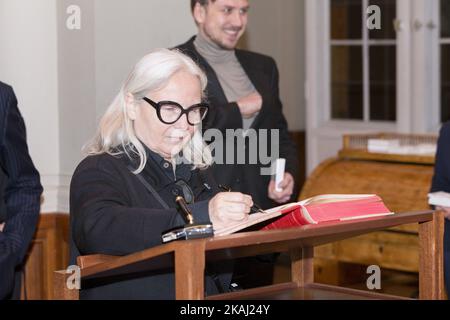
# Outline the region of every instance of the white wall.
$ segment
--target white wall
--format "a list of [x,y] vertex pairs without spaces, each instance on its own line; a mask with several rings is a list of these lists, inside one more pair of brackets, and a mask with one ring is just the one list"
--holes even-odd
[[[96,116],[95,99],[96,95],[95,76],[95,21],[94,0],[57,0],[58,44],[58,49],[59,120],[60,151],[59,155],[60,165],[60,185],[58,195],[57,211],[68,212],[68,199],[70,179],[75,168],[82,158],[81,148],[92,135],[96,127]],[[66,9],[71,5],[77,5],[81,10],[81,29],[70,30],[66,24],[69,15]]]
[[186,41],[197,32],[190,11],[190,2],[186,0],[132,0],[128,1],[120,0],[95,0],[96,64],[96,102],[98,115],[101,115],[112,100],[134,64],[143,56],[154,48],[167,47],[173,47]]
[[289,125],[289,129],[295,131],[301,131],[305,130],[305,111],[304,84],[305,80],[304,57],[304,0],[283,0],[279,1],[267,0],[259,0],[255,1],[250,1],[251,9],[250,7],[249,23],[247,32],[243,42],[243,47],[272,56],[276,60],[280,75],[280,94],[283,104],[283,111],[287,119]]
[[30,153],[36,166],[41,174],[42,182],[45,186],[43,210],[50,210],[56,207],[56,195],[59,182],[60,165],[59,161],[60,141],[58,120],[59,112],[58,108],[57,47],[56,10],[56,0],[0,0],[0,80],[13,86],[19,102],[19,106],[26,123]]

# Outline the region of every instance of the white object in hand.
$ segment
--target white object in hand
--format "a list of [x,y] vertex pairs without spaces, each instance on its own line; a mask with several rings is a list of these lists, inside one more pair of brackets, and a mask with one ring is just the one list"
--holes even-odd
[[433,205],[445,207],[450,207],[450,193],[439,191],[437,192],[429,193],[428,196],[428,203],[431,205]]
[[282,192],[282,188],[279,187],[279,183],[283,182],[284,176],[286,159],[282,158],[278,158],[275,163],[275,191],[280,192]]

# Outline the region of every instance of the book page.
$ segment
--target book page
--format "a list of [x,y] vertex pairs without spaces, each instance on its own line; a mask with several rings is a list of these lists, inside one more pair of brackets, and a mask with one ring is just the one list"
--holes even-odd
[[231,234],[235,232],[246,228],[259,223],[273,218],[279,216],[283,215],[283,210],[288,210],[293,207],[298,206],[298,203],[290,203],[276,207],[266,210],[263,212],[259,212],[250,214],[246,220],[233,223],[226,227],[219,229],[214,229],[214,236],[226,235]]
[[355,200],[373,197],[377,197],[377,195],[373,194],[324,194],[326,195],[321,195],[315,196],[301,201],[298,203],[304,206],[310,204],[317,204],[335,202],[339,202],[351,200]]
[[360,219],[371,218],[383,216],[389,215],[393,215],[396,213],[392,212],[389,212],[385,213],[374,214],[366,215],[362,215],[350,217],[342,218],[341,217],[340,221],[347,221]]
[[383,215],[392,214],[392,213],[385,205],[380,197],[376,195],[362,196],[356,195],[359,197],[352,197],[345,200],[340,199],[339,201],[319,202],[320,203],[314,202],[310,203],[302,207],[304,215],[305,217],[308,213],[312,219],[318,223],[326,221],[333,221],[359,219]]

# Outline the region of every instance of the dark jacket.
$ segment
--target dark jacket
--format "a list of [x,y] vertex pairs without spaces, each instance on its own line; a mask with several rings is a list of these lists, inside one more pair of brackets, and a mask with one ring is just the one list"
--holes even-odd
[[[71,181],[70,198],[71,230],[74,241],[71,251],[73,265],[78,255],[100,254],[115,255],[126,255],[162,244],[161,235],[163,231],[186,224],[180,213],[176,209],[175,196],[184,192],[175,182],[171,165],[160,157],[147,149],[148,161],[141,175],[152,186],[169,208],[165,209],[158,200],[131,171],[130,166],[131,162],[127,156],[123,155],[115,157],[107,154],[86,157],[78,166]],[[111,279],[102,279],[101,283],[95,281],[82,284],[81,299],[175,299],[174,284],[174,275],[168,271],[164,272],[130,275],[126,277]],[[183,179],[190,187],[196,200],[190,206],[195,218],[195,222],[209,222],[208,201],[218,190],[208,170],[191,170],[191,165],[181,164],[176,167],[177,180]],[[208,293],[217,293],[217,289],[208,276],[205,287]],[[225,279],[224,286],[229,287]]]
[[[263,129],[279,129],[279,143],[280,157],[286,158],[286,171],[292,174],[295,180],[299,177],[299,165],[296,145],[290,137],[286,120],[282,113],[282,104],[279,97],[279,78],[278,71],[275,61],[270,57],[256,53],[236,49],[236,56],[251,81],[263,100],[262,108],[256,117],[251,127],[259,132]],[[242,129],[243,123],[237,103],[227,101],[225,94],[213,69],[197,51],[193,43],[195,36],[187,42],[177,48],[197,62],[206,73],[208,80],[206,92],[210,108],[203,127],[204,130],[215,128],[220,130],[225,138],[226,129]],[[248,163],[249,155],[246,154],[246,164],[214,164],[212,168],[214,176],[218,183],[228,185],[234,190],[252,195],[254,202],[266,209],[278,205],[268,198],[268,185],[270,181],[270,176],[261,174],[260,168],[268,166],[259,162],[255,164]],[[297,201],[299,187],[296,182],[293,195],[289,201]],[[245,152],[247,153],[251,148],[260,143],[259,139],[255,145],[250,146],[246,139]],[[270,146],[270,138],[267,145]]]
[[39,174],[35,168],[28,152],[25,125],[17,106],[17,101],[12,88],[0,81],[0,169],[3,175],[3,183],[5,188],[1,194],[0,203],[3,203],[3,214],[6,225],[4,231],[0,233],[0,300],[10,294],[13,284],[14,268],[22,263],[35,230],[40,210],[40,198],[42,191]]
[[[446,122],[441,128],[439,137],[435,162],[435,169],[430,192],[442,191],[450,193],[450,122]],[[450,221],[445,218],[444,241],[444,273],[447,292],[450,292]]]
[[2,169],[4,168],[0,167],[0,224],[3,223],[7,219],[6,206],[4,195],[4,194],[6,187],[7,181],[7,177],[6,172]]

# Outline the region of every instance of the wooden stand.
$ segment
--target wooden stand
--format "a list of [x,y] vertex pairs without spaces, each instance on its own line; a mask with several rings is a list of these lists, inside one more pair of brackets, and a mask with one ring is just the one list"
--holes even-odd
[[[80,257],[79,264],[81,268],[81,278],[87,279],[153,270],[170,267],[174,269],[175,274],[177,299],[204,299],[204,271],[206,262],[231,259],[275,252],[289,252],[291,257],[291,281],[285,283],[242,291],[206,297],[208,299],[394,299],[398,297],[314,283],[313,252],[316,246],[400,225],[415,223],[419,224],[420,245],[420,299],[444,299],[442,252],[442,229],[443,215],[439,212],[425,211],[427,212],[403,213],[384,217],[336,223],[313,225],[290,229],[241,233],[226,236],[195,240],[174,242],[149,249],[123,257],[115,257],[99,255]],[[62,299],[77,299],[79,293],[75,290],[68,290],[65,285],[68,275],[58,270],[55,274],[55,297]]]

